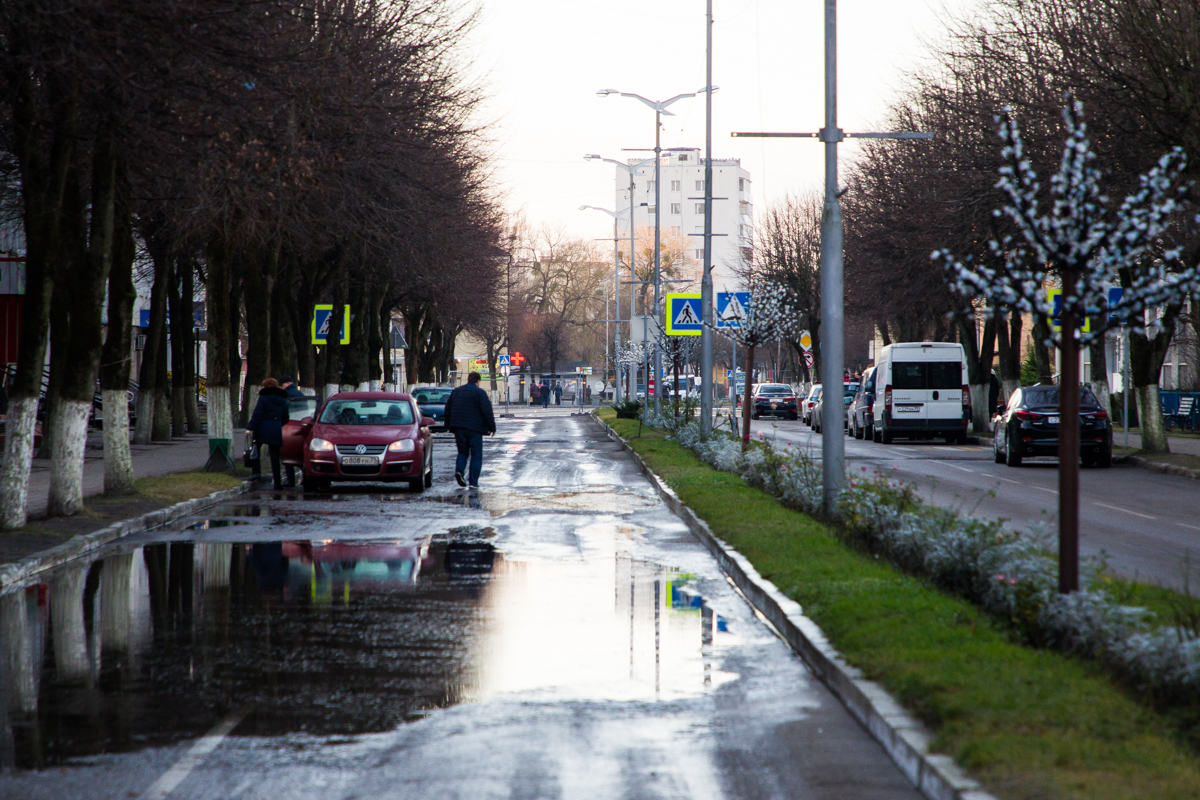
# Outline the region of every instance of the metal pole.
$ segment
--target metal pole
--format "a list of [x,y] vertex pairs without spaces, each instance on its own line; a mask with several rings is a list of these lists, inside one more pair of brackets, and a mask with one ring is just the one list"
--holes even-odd
[[[661,260],[660,247],[661,217],[660,208],[661,186],[660,174],[661,162],[661,148],[660,144],[661,134],[661,108],[656,104],[655,173],[654,279],[654,314],[656,318],[661,313],[661,300],[660,295],[661,287],[660,272]],[[662,362],[662,354],[656,337],[654,352],[654,370],[655,382],[654,407],[656,416],[662,413],[660,401],[663,369]],[[647,393],[650,387],[647,382]]]
[[822,455],[823,499],[826,513],[833,513],[844,482],[844,438],[841,434],[841,416],[845,413],[841,395],[844,352],[843,307],[843,225],[838,196],[837,175],[837,146],[844,134],[837,126],[836,39],[836,0],[825,0],[825,126],[820,132],[820,140],[825,143],[825,199],[822,219],[821,244],[822,354],[821,373],[827,402],[822,403]]
[[[619,274],[618,217],[615,212],[613,216],[614,224],[613,242],[614,246],[614,299],[615,312],[613,316],[614,326],[613,362],[614,370],[614,401],[618,403],[623,399],[620,386],[620,366],[616,359],[620,357],[621,332],[620,323],[620,285]],[[606,336],[606,352],[608,344]],[[614,212],[617,207],[614,202]],[[607,373],[607,359],[606,361],[606,375]]]
[[1123,406],[1124,445],[1125,449],[1129,447],[1129,367],[1130,363],[1129,356],[1129,330],[1126,326],[1122,352],[1123,380],[1122,384]]
[[712,235],[712,65],[712,0],[708,0],[706,14],[706,155],[704,175],[704,230],[703,249],[704,257],[701,298],[702,318],[700,370],[701,386],[701,431],[704,436],[711,432],[713,407],[713,332]]
[[[636,316],[635,293],[635,283],[636,279],[635,262],[636,234],[635,229],[635,192],[634,165],[628,166],[629,182],[630,224],[630,296],[631,324],[630,339],[633,339],[632,319]],[[633,375],[633,399],[637,400],[636,393],[637,365],[630,364]],[[645,328],[643,324],[643,349],[645,346]]]

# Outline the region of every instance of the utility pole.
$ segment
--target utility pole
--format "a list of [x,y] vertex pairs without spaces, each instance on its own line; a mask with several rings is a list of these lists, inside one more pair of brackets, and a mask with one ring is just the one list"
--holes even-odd
[[844,361],[843,223],[837,181],[838,143],[847,138],[894,139],[930,139],[934,134],[927,132],[869,133],[846,133],[837,127],[836,36],[836,0],[824,0],[825,63],[825,125],[818,133],[798,133],[734,132],[732,137],[783,138],[816,138],[825,144],[825,196],[821,227],[821,375],[826,402],[822,403],[822,466],[824,507],[827,513],[833,513],[845,479],[844,437],[841,432],[845,410],[842,402]]
[[712,0],[707,0],[706,25],[706,132],[704,182],[704,233],[703,246],[704,260],[701,293],[701,304],[702,318],[700,372],[701,382],[701,429],[703,436],[711,433],[713,406],[713,332],[714,318],[712,271],[712,215],[713,211],[712,158],[712,27],[713,23]]

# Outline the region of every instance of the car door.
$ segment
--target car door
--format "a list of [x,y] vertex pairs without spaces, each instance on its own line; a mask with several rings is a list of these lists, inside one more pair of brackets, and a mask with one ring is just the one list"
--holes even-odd
[[892,420],[904,427],[915,427],[912,423],[923,423],[930,418],[926,404],[928,399],[927,380],[927,362],[919,360],[897,360],[891,364],[892,408]]
[[927,380],[925,405],[927,420],[961,420],[963,416],[963,386],[965,382],[963,364],[959,355],[955,354],[953,359],[938,359],[927,362],[926,369]]
[[316,411],[316,398],[289,400],[289,421],[282,426],[282,446],[280,452],[282,463],[303,466],[304,448],[312,429],[312,424]]

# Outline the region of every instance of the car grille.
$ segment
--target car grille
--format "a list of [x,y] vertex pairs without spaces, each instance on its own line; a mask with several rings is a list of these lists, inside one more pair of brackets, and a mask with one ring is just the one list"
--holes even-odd
[[342,465],[341,469],[342,475],[374,475],[380,473],[380,465]]
[[382,455],[386,449],[386,445],[365,445],[365,452],[359,453],[357,449],[359,445],[349,444],[340,444],[336,446],[338,454],[343,455],[376,455],[374,456]]

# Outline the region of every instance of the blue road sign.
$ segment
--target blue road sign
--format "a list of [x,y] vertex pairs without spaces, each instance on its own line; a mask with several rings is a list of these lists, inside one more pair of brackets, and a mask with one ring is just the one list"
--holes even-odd
[[[150,326],[150,309],[140,309],[139,316],[138,327],[146,328]],[[203,309],[197,308],[193,312],[193,327],[198,328],[203,328]],[[166,324],[170,326],[170,316],[168,311],[166,318]]]
[[[1119,303],[1123,297],[1123,287],[1109,287],[1107,294],[1108,307],[1111,308]],[[1114,319],[1111,313],[1108,318],[1110,322]],[[1127,321],[1120,323],[1122,325],[1128,325]]]
[[735,328],[740,326],[740,321],[746,317],[746,313],[750,300],[750,292],[718,292],[717,297],[716,328]]
[[700,336],[703,329],[701,318],[701,295],[697,293],[667,293],[665,329],[668,335],[679,336]]
[[506,354],[502,354],[497,357],[497,366],[501,368],[506,367],[510,367],[511,365],[510,357]]
[[[331,325],[330,323],[333,312],[333,304],[319,304],[314,306],[314,313],[311,331],[312,336],[311,340],[313,344],[320,345],[326,344]],[[341,344],[348,344],[350,340],[349,336],[351,315],[349,305],[344,305],[344,318],[339,329]]]

